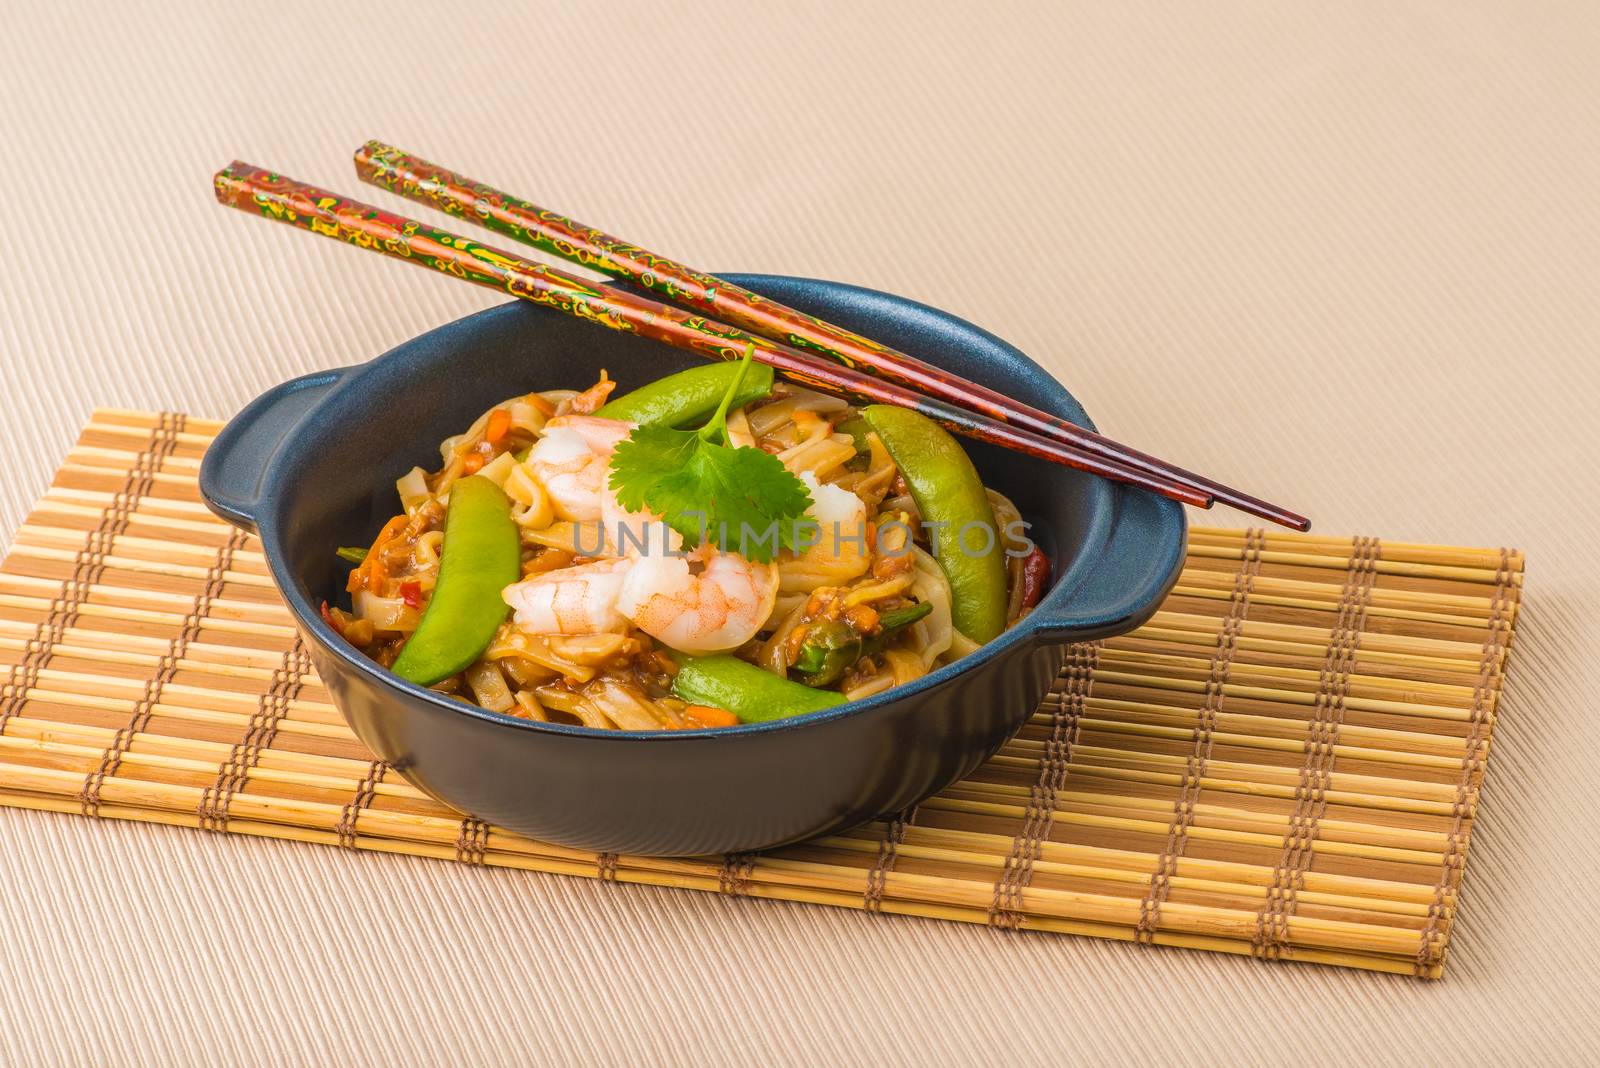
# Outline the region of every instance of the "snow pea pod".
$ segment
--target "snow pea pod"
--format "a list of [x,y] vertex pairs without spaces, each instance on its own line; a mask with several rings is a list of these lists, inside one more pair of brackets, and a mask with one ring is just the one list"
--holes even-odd
[[402,649],[391,670],[403,678],[422,685],[432,685],[468,667],[482,653],[509,612],[501,591],[520,577],[520,544],[517,528],[510,514],[510,502],[502,490],[488,479],[474,475],[452,484],[442,546],[438,581],[415,632]]
[[[593,412],[596,416],[647,425],[681,426],[692,421],[702,420],[716,410],[744,367],[739,362],[725,362],[696,367],[658,379],[609,402]],[[770,393],[773,387],[773,369],[768,365],[751,363],[747,368],[743,382],[733,396],[729,408],[735,408]]]
[[1006,569],[1000,533],[980,475],[959,443],[935,422],[910,409],[876,404],[863,409],[861,415],[882,440],[907,484],[930,533],[935,556],[951,584],[953,626],[979,645],[997,637],[1005,629],[1007,606]]
[[789,717],[832,707],[845,702],[844,696],[837,692],[815,689],[780,677],[730,655],[717,655],[708,657],[680,658],[680,668],[673,681],[672,694],[688,703],[722,708],[735,714],[742,723],[754,723]]

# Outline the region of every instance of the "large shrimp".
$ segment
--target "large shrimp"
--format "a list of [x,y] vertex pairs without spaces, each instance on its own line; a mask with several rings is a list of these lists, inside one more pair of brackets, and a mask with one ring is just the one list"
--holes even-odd
[[627,558],[615,558],[546,572],[505,588],[502,597],[514,611],[514,622],[520,628],[532,634],[582,635],[626,630],[629,621],[617,609],[621,587],[634,561]]
[[735,554],[718,552],[707,547],[691,555],[706,562],[698,574],[692,571],[688,556],[663,554],[619,557],[548,572],[505,588],[503,598],[514,610],[515,626],[530,633],[574,635],[624,630],[628,622],[672,647],[691,654],[730,650],[749,640],[770,617],[779,585],[776,567],[753,563]]
[[546,491],[559,518],[580,521],[601,520],[602,535],[596,555],[647,555],[680,548],[682,538],[651,512],[629,512],[620,505],[608,484],[610,459],[618,443],[630,432],[634,424],[591,416],[571,415],[552,419],[530,453],[527,465]]
[[640,629],[673,648],[688,653],[707,653],[734,649],[752,638],[772,613],[778,586],[777,569],[769,564],[754,563],[735,553],[718,552],[707,546],[691,555],[704,563],[697,574],[690,568],[690,560],[681,555],[651,555],[634,560],[622,583],[616,608]]
[[605,505],[611,494],[607,486],[610,458],[616,446],[632,429],[632,423],[590,416],[568,415],[551,419],[545,426],[540,438],[531,449],[527,462],[528,467],[550,496],[555,513],[561,519],[580,521],[602,519]]

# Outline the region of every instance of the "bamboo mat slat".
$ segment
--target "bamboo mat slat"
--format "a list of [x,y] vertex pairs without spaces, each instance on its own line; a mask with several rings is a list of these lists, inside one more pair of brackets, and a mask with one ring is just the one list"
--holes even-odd
[[1221,952],[1437,978],[1442,974],[1522,588],[1521,553],[1254,530],[1195,529],[1180,582],[1155,617],[1136,633],[1072,648],[1060,679],[1021,733],[971,777],[913,809],[837,835],[761,855],[670,859],[594,854],[526,839],[443,808],[373,758],[347,728],[312,671],[255,543],[210,516],[197,496],[198,463],[220,422],[103,408],[95,413],[0,567],[0,805],[138,821],[503,867]]

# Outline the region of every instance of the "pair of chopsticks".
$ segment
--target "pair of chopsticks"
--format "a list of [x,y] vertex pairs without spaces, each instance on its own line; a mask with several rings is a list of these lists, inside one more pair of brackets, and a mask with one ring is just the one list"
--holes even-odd
[[717,360],[739,359],[750,346],[755,359],[808,386],[858,399],[912,408],[958,433],[1206,508],[1218,501],[1300,531],[1310,528],[1306,518],[1117,443],[856,334],[382,144],[370,141],[355,153],[360,178],[545,251],[697,310],[690,311],[534,262],[418,221],[237,161],[215,175],[215,190],[221,203],[429,267],[616,329],[635,333]]

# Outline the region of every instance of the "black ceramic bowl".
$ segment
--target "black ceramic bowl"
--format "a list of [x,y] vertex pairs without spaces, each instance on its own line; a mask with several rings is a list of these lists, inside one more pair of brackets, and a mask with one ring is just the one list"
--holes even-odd
[[[1156,496],[976,443],[967,444],[986,481],[1016,502],[1054,565],[1054,583],[1032,615],[984,648],[911,684],[863,701],[788,720],[712,731],[610,732],[532,722],[465,705],[399,679],[346,645],[319,617],[319,602],[337,597],[346,570],[332,552],[340,544],[366,544],[398,506],[393,482],[414,464],[433,465],[439,443],[504,397],[531,390],[588,385],[605,367],[624,390],[696,362],[691,355],[516,302],[473,315],[409,341],[370,363],[285,382],[248,405],[219,435],[205,457],[199,482],[208,505],[229,522],[259,533],[272,572],[335,702],[363,742],[420,788],[459,810],[532,837],[595,850],[642,854],[699,854],[760,849],[826,833],[904,808],[971,772],[1019,729],[1050,686],[1063,661],[1063,644],[1124,632],[1147,620],[1175,580],[1184,555],[1186,527],[1182,507]],[[1005,342],[953,316],[901,298],[836,283],[783,277],[733,275],[742,285],[884,341],[1087,427],[1083,408],[1042,369]]]

